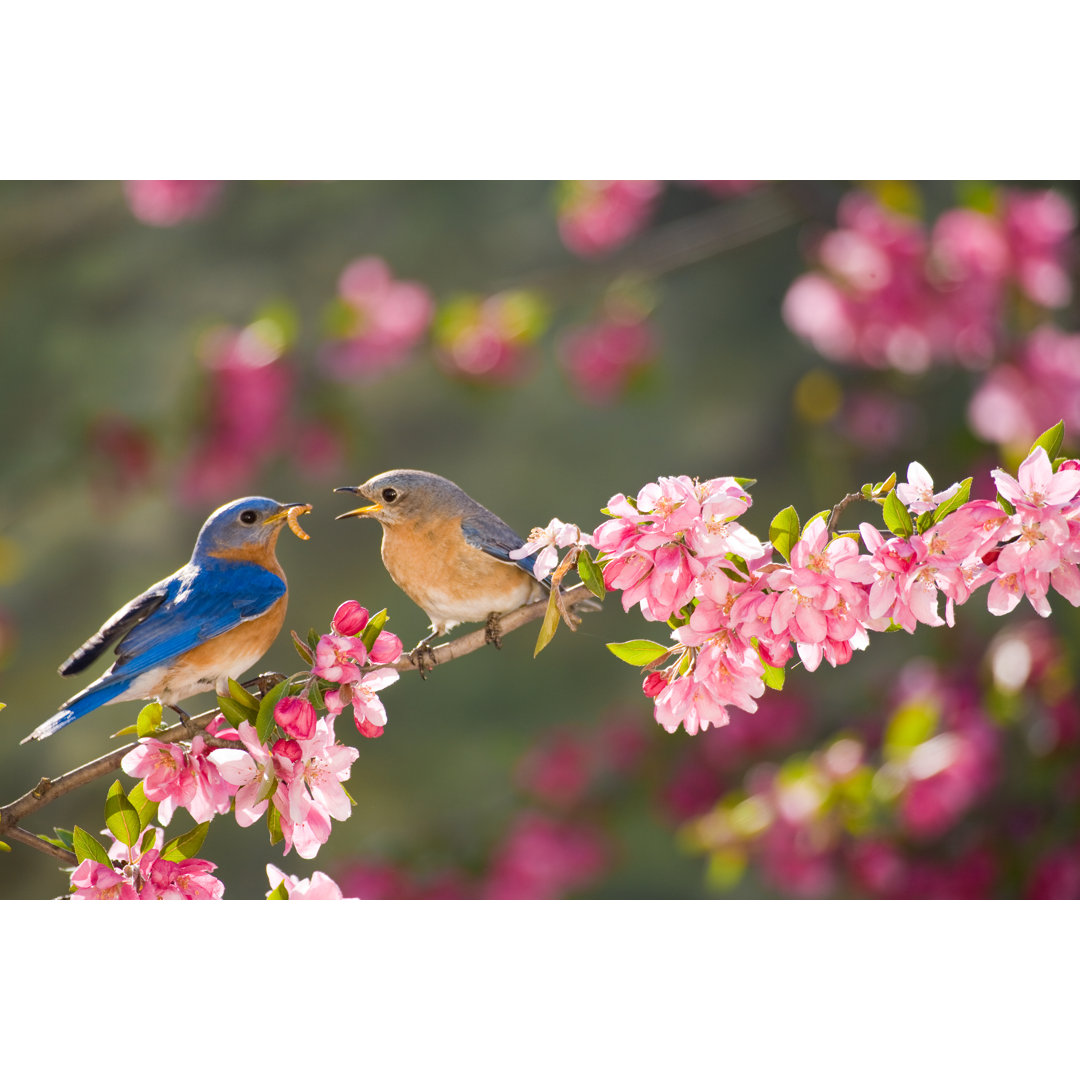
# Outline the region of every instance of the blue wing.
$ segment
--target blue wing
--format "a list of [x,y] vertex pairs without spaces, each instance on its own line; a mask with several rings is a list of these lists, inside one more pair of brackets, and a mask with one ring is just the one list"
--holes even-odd
[[[469,544],[502,561],[519,566],[532,575],[537,555],[532,554],[520,559],[511,559],[509,552],[523,546],[525,542],[514,530],[494,514],[481,507],[463,518],[461,528],[466,540]],[[550,588],[550,575],[543,583]]]
[[117,659],[110,671],[132,676],[148,670],[267,611],[287,591],[284,579],[266,569],[251,563],[208,558],[198,564],[190,563],[164,582],[164,599],[149,611],[145,618],[127,632],[116,647]]

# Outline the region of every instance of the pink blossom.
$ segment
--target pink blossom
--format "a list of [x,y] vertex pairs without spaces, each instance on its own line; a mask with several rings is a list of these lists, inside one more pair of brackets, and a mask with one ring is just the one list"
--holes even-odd
[[359,754],[358,749],[335,742],[333,719],[319,719],[315,733],[311,738],[299,741],[296,754],[289,754],[292,767],[287,771],[279,767],[279,776],[283,777],[273,796],[274,805],[281,814],[280,822],[285,841],[284,853],[288,854],[294,845],[301,858],[313,858],[329,837],[331,819],[344,821],[351,815],[351,802],[341,782],[350,776],[351,765]]
[[248,827],[260,818],[267,809],[270,796],[274,792],[277,780],[276,766],[272,755],[268,749],[260,743],[252,725],[245,721],[239,727],[239,737],[245,749],[213,749],[208,756],[225,780],[236,788],[234,810],[237,823],[242,827]]
[[277,725],[286,733],[296,739],[310,738],[314,733],[317,719],[315,709],[306,699],[292,696],[283,696],[276,704],[274,710],[274,718]]
[[160,858],[157,849],[150,849],[139,859],[138,870],[144,882],[139,892],[139,900],[214,900],[223,898],[225,885],[212,874],[217,864],[201,859],[193,858],[175,862]]
[[1073,208],[1063,196],[1053,191],[1024,192],[1014,191],[1006,196],[1004,223],[1017,280],[1024,292],[1035,302],[1045,307],[1063,307],[1071,298],[1071,286],[1068,271],[1065,265],[1065,243],[1077,223]]
[[563,361],[573,385],[583,399],[597,405],[608,404],[618,397],[637,373],[646,367],[655,349],[652,332],[644,321],[628,322],[607,319],[578,329],[567,336],[562,345]]
[[359,731],[367,737],[377,737],[371,728],[377,728],[380,734],[387,721],[387,713],[377,693],[400,679],[399,673],[391,668],[380,668],[366,673],[357,681],[343,684],[336,690],[328,691],[325,696],[325,702],[330,715],[334,718],[351,705],[354,710],[354,721]]
[[353,599],[342,603],[336,610],[331,622],[332,629],[335,633],[345,636],[355,636],[363,632],[369,620],[369,611]]
[[907,483],[896,484],[896,496],[912,512],[917,514],[934,511],[938,506],[952,498],[959,491],[960,483],[954,483],[942,492],[935,494],[933,488],[933,480],[927,470],[919,462],[911,462],[907,472]]
[[70,900],[138,900],[139,894],[129,879],[115,869],[86,858],[79,864],[71,875],[71,884],[74,890]]
[[246,485],[260,466],[280,447],[287,430],[294,374],[284,358],[286,343],[280,326],[271,319],[260,319],[241,330],[221,326],[207,333],[200,342],[200,358],[208,373],[202,414],[206,419],[196,436],[195,445],[182,466],[180,484],[183,497],[191,502],[224,495]]
[[1048,323],[1037,328],[1020,342],[1010,362],[996,365],[978,387],[968,407],[968,419],[973,431],[983,439],[1003,446],[1027,448],[1043,432],[1062,419],[1070,431],[1080,426],[1080,335],[1065,333]]
[[554,517],[545,528],[536,527],[531,531],[525,544],[509,553],[511,559],[521,560],[538,552],[531,571],[537,579],[543,583],[560,563],[559,548],[572,546],[579,547],[593,542],[592,534],[583,534],[577,525],[565,523]]
[[270,886],[267,896],[278,888],[280,884],[284,883],[289,900],[339,900],[343,898],[341,889],[330,877],[321,871],[315,871],[310,878],[301,880],[295,875],[287,875],[272,864],[267,864],[266,871]]
[[368,256],[354,261],[345,268],[339,280],[339,294],[345,314],[339,337],[324,350],[323,362],[329,373],[340,380],[377,374],[401,364],[427,331],[434,314],[434,302],[429,291],[417,282],[394,280],[387,264],[378,257]]
[[1056,474],[1044,447],[1036,446],[1020,465],[1017,479],[1001,469],[993,469],[991,473],[1000,494],[1016,507],[1036,512],[1066,506],[1080,490],[1080,469],[1059,470]]
[[662,183],[657,181],[563,181],[558,188],[558,226],[565,246],[579,256],[592,257],[602,255],[623,245],[645,225],[662,190]]
[[368,660],[367,650],[360,639],[355,637],[348,637],[338,634],[324,634],[318,641],[315,651],[315,661],[312,670],[315,675],[330,682],[341,684],[355,682],[361,678],[361,668]]
[[159,226],[169,226],[204,216],[218,199],[225,184],[219,180],[131,180],[124,182],[124,192],[131,210],[135,217],[144,223]]

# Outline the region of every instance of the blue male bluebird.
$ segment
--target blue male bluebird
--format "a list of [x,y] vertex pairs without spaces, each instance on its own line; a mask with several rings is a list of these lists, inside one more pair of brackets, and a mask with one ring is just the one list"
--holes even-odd
[[236,678],[262,657],[279,633],[285,617],[288,594],[286,578],[274,551],[282,525],[311,509],[310,504],[283,504],[264,497],[248,497],[223,505],[210,516],[200,530],[190,562],[125,605],[59,667],[61,676],[82,672],[112,645],[117,657],[110,668],[21,741],[41,740],[106,703],[155,699],[175,709],[178,701],[211,688],[226,694],[228,678]]
[[508,554],[526,543],[510,526],[444,477],[426,471],[402,469],[380,473],[357,487],[338,487],[334,491],[362,495],[372,503],[338,515],[338,519],[369,514],[383,525],[382,560],[393,581],[429,616],[432,631],[412,652],[427,650],[429,640],[464,622],[487,621],[489,640],[498,644],[498,617],[544,596],[551,579],[542,584],[530,573],[536,555],[513,561]]

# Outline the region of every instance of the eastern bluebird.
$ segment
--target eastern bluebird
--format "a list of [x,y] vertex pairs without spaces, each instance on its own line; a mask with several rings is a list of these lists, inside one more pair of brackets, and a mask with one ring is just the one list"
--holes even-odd
[[153,698],[175,708],[178,701],[211,688],[226,694],[228,678],[236,678],[262,657],[279,633],[285,617],[289,589],[275,553],[276,538],[286,521],[310,510],[310,504],[282,504],[266,497],[248,497],[219,507],[201,527],[190,562],[127,603],[58,668],[62,676],[81,672],[113,645],[117,658],[109,669],[21,741],[41,740],[106,703]]
[[536,556],[513,561],[508,554],[526,543],[512,528],[450,481],[438,475],[420,470],[394,470],[377,475],[358,487],[338,487],[335,491],[362,495],[373,503],[338,515],[338,519],[369,514],[383,525],[382,560],[393,581],[429,616],[432,631],[413,651],[426,649],[431,639],[461,623],[487,621],[489,639],[497,643],[497,618],[545,595],[550,579],[542,585],[530,572]]

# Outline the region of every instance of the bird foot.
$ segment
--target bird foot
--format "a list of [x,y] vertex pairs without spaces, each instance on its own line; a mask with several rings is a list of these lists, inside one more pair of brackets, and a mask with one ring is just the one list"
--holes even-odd
[[494,645],[497,649],[501,649],[502,645],[502,640],[500,624],[500,614],[496,612],[491,612],[488,617],[485,628],[485,639],[486,643]]
[[170,704],[168,707],[178,714],[181,723],[190,739],[198,733],[191,725],[191,717],[185,710],[174,704]]
[[418,670],[422,679],[426,680],[428,671],[432,669],[437,663],[433,648],[429,643],[429,639],[423,639],[409,653],[410,662],[414,664]]

